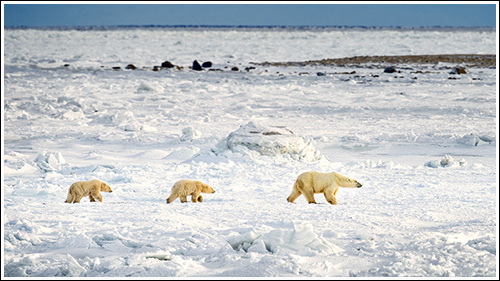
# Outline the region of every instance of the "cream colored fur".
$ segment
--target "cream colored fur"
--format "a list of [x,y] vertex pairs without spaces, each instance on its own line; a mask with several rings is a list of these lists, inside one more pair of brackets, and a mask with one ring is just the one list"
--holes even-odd
[[89,196],[91,202],[95,202],[97,198],[102,203],[103,198],[100,192],[112,192],[111,188],[105,183],[96,179],[89,181],[81,181],[73,183],[70,187],[67,198],[65,202],[68,203],[79,203],[82,198],[86,196]]
[[193,203],[199,202],[203,202],[203,198],[199,193],[215,193],[214,189],[208,185],[200,181],[186,180],[181,180],[176,182],[172,187],[170,196],[166,200],[167,204],[172,202],[176,199],[180,197],[182,203],[187,203],[187,196],[191,196],[191,199]]
[[336,205],[337,203],[336,195],[338,191],[339,187],[349,187],[358,188],[362,186],[359,182],[351,178],[347,177],[335,172],[328,173],[324,173],[313,171],[300,174],[296,180],[291,193],[287,200],[292,203],[302,194],[305,196],[308,203],[316,203],[314,196],[315,193],[323,193],[327,201],[331,204]]

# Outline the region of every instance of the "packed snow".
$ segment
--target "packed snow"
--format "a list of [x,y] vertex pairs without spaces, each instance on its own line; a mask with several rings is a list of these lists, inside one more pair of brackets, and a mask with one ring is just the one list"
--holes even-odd
[[[468,30],[396,30],[140,29],[106,30],[4,30],[2,206],[3,276],[13,277],[359,277],[498,277],[498,151],[498,113],[497,70],[493,68],[467,68],[467,74],[450,74],[450,65],[396,65],[397,73],[385,73],[383,68],[306,66],[302,67],[259,66],[250,62],[279,61],[301,61],[349,56],[427,54],[496,54],[496,32]],[[286,200],[298,175],[306,171],[337,172],[363,183],[362,189],[339,188],[337,205],[330,205],[321,193],[314,195],[318,204],[308,204],[303,195],[292,204]],[[173,184],[180,179],[200,180],[215,188],[215,194],[206,194],[202,203],[165,203]],[[114,192],[103,194],[103,202],[90,202],[87,196],[78,204],[64,203],[70,185],[76,181],[99,179],[109,184]],[[189,68],[194,60],[213,62],[212,70],[194,71]],[[152,71],[166,60],[181,67]],[[125,68],[132,63],[137,69]]]

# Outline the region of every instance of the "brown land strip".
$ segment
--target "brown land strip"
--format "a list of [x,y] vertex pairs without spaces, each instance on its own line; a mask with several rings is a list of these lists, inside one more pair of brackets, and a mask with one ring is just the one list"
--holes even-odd
[[359,56],[333,59],[313,60],[298,62],[272,62],[254,63],[252,64],[267,66],[307,66],[311,65],[334,66],[355,66],[361,67],[371,66],[368,64],[383,64],[387,65],[410,64],[429,64],[446,63],[459,65],[465,67],[476,67],[485,68],[496,67],[496,55],[456,54],[452,55],[414,55],[392,56]]

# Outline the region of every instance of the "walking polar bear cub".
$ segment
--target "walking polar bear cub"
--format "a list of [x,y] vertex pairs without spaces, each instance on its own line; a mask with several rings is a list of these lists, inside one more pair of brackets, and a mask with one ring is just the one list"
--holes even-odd
[[337,194],[339,187],[347,187],[358,188],[362,186],[358,181],[335,172],[327,173],[312,171],[302,173],[298,176],[293,187],[292,191],[287,200],[292,203],[302,194],[306,197],[308,203],[312,203],[316,204],[314,197],[314,193],[323,193],[326,199],[330,204],[335,205],[337,204],[336,194]]
[[112,192],[112,191],[109,185],[101,181],[95,179],[90,181],[81,181],[73,183],[70,187],[67,198],[65,202],[68,203],[79,203],[82,198],[86,196],[89,196],[91,202],[95,202],[97,198],[102,203],[103,198],[100,192]]
[[203,198],[199,193],[215,193],[214,189],[208,185],[200,181],[188,180],[181,180],[176,182],[172,187],[170,196],[166,200],[167,205],[180,197],[181,203],[187,203],[187,196],[191,196],[191,199],[193,203],[199,202],[203,202]]

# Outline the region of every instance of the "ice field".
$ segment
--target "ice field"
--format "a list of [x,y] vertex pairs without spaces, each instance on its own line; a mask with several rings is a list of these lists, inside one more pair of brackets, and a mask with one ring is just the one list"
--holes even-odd
[[[473,30],[201,29],[136,29],[106,30],[4,30],[2,190],[3,277],[263,277],[338,278],[359,277],[498,277],[498,73],[496,68],[466,68],[467,74],[450,74],[452,64],[396,65],[397,73],[385,73],[383,63],[378,67],[277,67],[252,64],[267,61],[301,61],[354,56],[440,54],[496,54],[496,31]],[[337,205],[330,205],[322,194],[314,195],[318,204],[308,204],[303,195],[292,204],[286,200],[298,175],[306,171],[337,172],[362,182],[362,188],[339,188]],[[215,194],[203,194],[203,203],[165,203],[173,184],[181,179],[197,179],[215,188]],[[114,192],[103,193],[103,202],[90,202],[87,196],[78,204],[64,204],[69,186],[76,181],[98,179],[108,183]],[[213,62],[212,70],[190,70],[193,60]],[[166,60],[183,68],[151,70]],[[125,69],[128,64],[136,65],[137,69]]]

